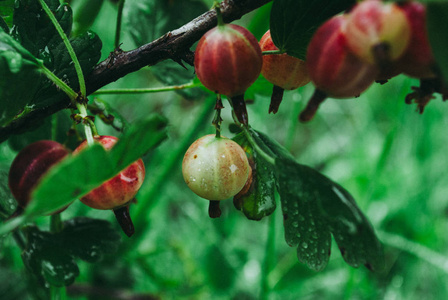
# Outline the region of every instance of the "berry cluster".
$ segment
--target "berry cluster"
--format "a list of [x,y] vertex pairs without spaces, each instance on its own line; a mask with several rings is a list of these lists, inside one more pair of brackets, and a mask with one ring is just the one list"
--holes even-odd
[[374,82],[384,83],[389,79],[401,73],[420,79],[424,82],[434,82],[436,86],[423,94],[417,94],[421,89],[407,97],[407,102],[411,102],[412,98],[416,99],[421,113],[428,100],[428,93],[441,92],[440,81],[437,77],[437,68],[428,39],[425,22],[426,16],[425,6],[419,2],[409,1],[398,3],[385,2],[378,0],[366,0],[357,4],[349,11],[344,14],[336,16],[325,22],[315,33],[307,49],[307,68],[312,81],[316,87],[316,91],[305,109],[300,116],[300,121],[309,121],[315,114],[320,104],[326,97],[339,98],[346,98],[357,97]]
[[[29,145],[19,152],[11,165],[9,175],[9,186],[12,193],[18,202],[20,213],[29,203],[32,199],[32,194],[34,190],[43,177],[54,167],[61,163],[66,158],[71,155],[75,155],[87,147],[87,141],[82,142],[72,153],[64,146],[58,142],[47,140],[41,140]],[[81,202],[92,208],[104,210],[113,210],[124,232],[130,237],[134,232],[134,228],[131,220],[129,216],[129,205],[143,183],[145,172],[143,161],[139,159],[111,179],[81,198]],[[112,136],[96,136],[95,139],[98,142],[107,150],[111,149],[118,139]],[[54,213],[60,212],[68,207],[65,207]]]

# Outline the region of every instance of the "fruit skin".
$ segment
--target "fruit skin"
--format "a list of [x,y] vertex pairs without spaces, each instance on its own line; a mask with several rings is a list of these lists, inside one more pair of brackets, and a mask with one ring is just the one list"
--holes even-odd
[[25,208],[31,200],[31,193],[37,185],[42,177],[55,165],[61,161],[65,157],[69,154],[69,150],[59,143],[51,140],[42,140],[33,143],[27,146],[19,152],[11,165],[8,179],[10,190],[21,208]]
[[[349,47],[356,55],[365,61],[371,63],[383,63],[395,60],[404,54],[408,46],[411,35],[411,28],[404,12],[396,4],[390,3],[384,3],[378,0],[366,0],[356,5],[348,15],[349,19],[347,23],[346,33]],[[375,51],[380,49],[387,51],[385,53],[379,53]]]
[[[79,200],[86,205],[93,208],[102,210],[115,209],[125,205],[135,197],[143,182],[145,175],[145,168],[142,159],[138,159],[117,175],[104,183],[99,187],[93,190]],[[93,138],[98,142],[107,150],[111,149],[118,140],[116,137],[110,136],[97,136]],[[88,146],[87,141],[83,141],[74,151],[74,155]]]
[[411,39],[408,47],[405,53],[398,63],[401,68],[406,75],[417,78],[431,78],[436,76],[432,70],[432,68],[435,64],[435,60],[432,51],[427,33],[426,20],[426,8],[424,4],[413,1],[400,4],[400,7],[405,14],[411,27]]
[[224,137],[216,138],[214,134],[210,134],[196,140],[188,149],[184,157],[182,165],[182,171],[184,179],[190,189],[200,197],[210,200],[224,200],[234,196],[243,188],[249,176],[250,170],[248,159],[243,149],[236,142]]
[[[286,90],[293,90],[299,87],[306,85],[310,80],[305,62],[295,57],[289,56],[287,53],[279,55],[263,55],[263,63],[261,73],[269,82]],[[261,39],[259,43],[262,51],[279,50],[273,43],[270,33],[270,30],[268,30]]]
[[345,15],[339,15],[328,20],[318,28],[308,46],[306,63],[311,80],[317,88],[331,97],[338,98],[349,98],[357,96],[369,87],[374,81],[378,73],[378,69],[374,65],[366,63],[350,52],[347,43],[347,39],[345,33],[345,27],[347,23],[347,19]]
[[231,24],[224,24],[216,27],[208,31],[200,40],[196,49],[194,62],[196,75],[203,85],[210,90],[223,95],[230,97],[242,95],[246,90],[258,77],[261,71],[262,63],[262,54],[257,40],[248,30],[240,26]]

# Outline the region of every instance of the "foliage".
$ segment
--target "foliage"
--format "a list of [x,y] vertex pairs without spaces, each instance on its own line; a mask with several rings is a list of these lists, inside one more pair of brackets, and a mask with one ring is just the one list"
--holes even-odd
[[[1,130],[0,162],[0,280],[0,298],[29,299],[57,298],[67,293],[72,298],[114,299],[122,296],[171,299],[241,299],[351,298],[374,299],[391,297],[444,299],[448,294],[446,283],[448,257],[442,255],[448,244],[444,231],[446,227],[446,161],[443,104],[438,95],[428,106],[423,115],[416,114],[413,107],[402,102],[417,80],[399,76],[384,85],[376,84],[358,99],[343,101],[329,100],[311,124],[298,124],[297,116],[312,91],[310,85],[287,93],[278,114],[267,115],[272,86],[261,76],[246,93],[251,126],[243,128],[232,123],[231,105],[224,102],[222,135],[231,136],[244,148],[252,164],[254,177],[249,192],[222,203],[223,216],[215,221],[206,216],[206,202],[191,193],[182,181],[180,168],[182,155],[193,140],[216,129],[211,126],[215,96],[201,88],[190,65],[192,54],[189,50],[172,61],[162,61],[109,84],[106,88],[155,87],[195,83],[186,88],[171,88],[172,92],[131,95],[90,95],[87,108],[100,134],[120,135],[120,140],[110,152],[96,144],[57,165],[40,182],[33,195],[33,200],[22,216],[15,217],[17,206],[8,188],[8,169],[17,152],[36,139],[55,139],[73,150],[88,133],[81,132],[88,120],[75,113],[74,101],[49,78],[49,71],[78,93],[79,75],[62,39],[37,0],[0,1],[0,130],[16,126],[19,134]],[[111,63],[116,53],[113,24],[117,14],[116,1],[71,0],[69,5],[56,0],[45,0],[73,47],[85,76],[89,76],[102,57]],[[260,9],[236,22],[260,33],[267,29],[268,17],[274,42],[284,52],[302,59],[314,30],[328,18],[349,8],[356,1],[309,1],[273,0],[272,9]],[[122,47],[128,49],[144,45],[180,27],[209,10],[212,0],[127,1],[123,12]],[[136,228],[135,237],[123,239],[110,212],[93,211],[75,200],[112,177],[139,157],[144,159],[148,177],[130,209]],[[438,1],[427,1],[428,5],[428,27],[430,40],[441,72],[447,79],[446,44],[446,4]],[[45,215],[69,204],[68,210],[50,217]],[[42,112],[50,109],[49,117],[38,117]],[[330,256],[338,248],[342,254]]]

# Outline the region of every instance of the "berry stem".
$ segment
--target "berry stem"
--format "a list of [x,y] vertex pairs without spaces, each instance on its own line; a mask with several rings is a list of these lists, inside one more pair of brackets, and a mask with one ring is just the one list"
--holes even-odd
[[82,95],[86,97],[86,89],[85,82],[81,67],[78,59],[75,52],[66,35],[53,13],[45,2],[44,0],[38,0],[40,3],[43,9],[46,13],[55,27],[62,39],[74,64],[74,65],[78,78],[80,90]]
[[77,97],[78,96],[76,92],[69,86],[52,72],[47,68],[45,66],[42,61],[39,61],[39,67],[40,69],[50,81],[51,81],[58,87],[66,94],[67,94],[71,101],[73,102]]
[[124,233],[129,237],[133,235],[135,231],[134,227],[129,211],[129,203],[128,205],[117,208],[113,210],[113,211],[118,222]]
[[132,94],[153,93],[171,91],[186,89],[197,87],[201,86],[201,83],[190,82],[182,85],[177,85],[161,87],[154,88],[150,88],[122,89],[105,89],[99,90],[93,93],[92,95],[106,94]]
[[222,212],[220,208],[220,201],[210,200],[209,203],[209,211],[208,209],[209,217],[212,218],[218,218],[221,216]]
[[[94,143],[92,127],[93,121],[92,124],[84,124],[84,128],[87,141],[88,144],[91,145]],[[87,112],[86,105],[77,102],[76,105],[79,111],[82,118],[85,119],[86,119],[88,115]],[[96,132],[96,127],[94,131]]]
[[224,108],[222,103],[221,96],[220,94],[217,94],[217,98],[215,108],[215,115],[213,120],[212,123],[216,128],[216,138],[220,138],[222,136],[220,135],[221,129],[221,125],[222,121],[221,114],[221,109]]
[[265,50],[267,51],[262,51],[262,55],[280,55],[285,53],[284,51],[280,50]]
[[116,28],[115,37],[114,48],[117,49],[120,47],[120,36],[121,32],[122,14],[125,1],[126,0],[120,0],[118,4],[118,10],[117,17]]
[[307,122],[311,120],[315,115],[320,105],[327,97],[326,93],[318,89],[316,89],[310,100],[309,100],[305,109],[301,112],[299,116],[299,120],[302,122]]
[[217,23],[218,27],[221,27],[225,25],[224,21],[223,20],[222,13],[220,7],[220,3],[219,1],[215,1],[213,6],[216,12],[217,16]]
[[284,92],[284,89],[276,85],[274,85],[273,88],[272,96],[271,97],[271,101],[269,109],[269,113],[277,113],[278,110],[282,100]]

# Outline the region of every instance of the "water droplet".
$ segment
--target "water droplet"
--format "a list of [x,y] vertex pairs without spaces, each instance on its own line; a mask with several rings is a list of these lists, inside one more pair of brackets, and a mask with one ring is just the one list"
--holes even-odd
[[299,213],[298,218],[299,221],[303,221],[306,219],[301,215]]
[[302,242],[301,246],[305,249],[309,248],[308,247],[308,244],[306,242]]
[[298,227],[298,223],[299,222],[295,221],[293,223],[292,221],[292,226],[297,228]]

